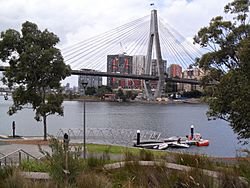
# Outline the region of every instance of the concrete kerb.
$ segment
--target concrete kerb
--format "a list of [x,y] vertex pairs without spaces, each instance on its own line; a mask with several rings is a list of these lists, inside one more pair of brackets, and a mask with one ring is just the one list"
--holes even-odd
[[38,180],[50,180],[51,178],[48,173],[34,172],[20,172],[20,175],[27,179]]

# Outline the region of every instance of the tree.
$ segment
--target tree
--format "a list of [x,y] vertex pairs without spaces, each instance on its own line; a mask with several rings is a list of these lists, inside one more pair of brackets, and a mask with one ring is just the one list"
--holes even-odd
[[183,92],[183,96],[182,94],[183,97],[192,98],[198,98],[202,97],[203,93],[197,90],[192,90],[194,91]]
[[165,91],[165,93],[170,93],[177,92],[177,83],[170,82],[166,82]]
[[32,108],[35,112],[35,119],[38,121],[43,121],[44,133],[44,140],[47,140],[47,116],[57,113],[62,116],[63,112],[62,104],[63,100],[63,96],[60,91],[60,81],[70,74],[70,67],[65,65],[59,49],[55,48],[55,45],[59,42],[59,38],[54,34],[45,29],[43,32],[39,30],[36,24],[26,21],[22,26],[21,33],[13,29],[9,29],[1,33],[0,48],[0,60],[9,64],[9,68],[4,73],[3,81],[10,88],[14,87],[15,89],[13,93],[13,104],[10,108],[8,113],[11,115],[27,106]]
[[224,9],[225,13],[234,15],[233,20],[229,21],[225,20],[220,16],[213,18],[208,26],[200,29],[198,33],[194,38],[195,42],[201,45],[201,47],[208,48],[211,50],[196,61],[199,66],[208,72],[208,75],[203,78],[202,83],[205,89],[209,106],[208,116],[222,119],[228,121],[234,132],[238,134],[238,139],[245,139],[250,138],[250,57],[250,27],[248,19],[249,7],[250,3],[249,0],[234,0],[234,1],[226,5]]
[[125,95],[126,99],[129,99],[134,100],[136,96],[135,92],[134,94],[132,90],[127,90]]
[[108,86],[103,85],[99,87],[98,86],[97,92],[97,96],[102,97],[106,94],[108,93],[112,93],[113,91],[111,90],[113,89]]
[[96,94],[97,92],[96,88],[94,87],[87,87],[85,94],[88,95],[92,96]]
[[126,100],[127,99],[125,94],[124,93],[123,89],[121,88],[119,88],[116,95],[117,98],[122,100],[124,103]]

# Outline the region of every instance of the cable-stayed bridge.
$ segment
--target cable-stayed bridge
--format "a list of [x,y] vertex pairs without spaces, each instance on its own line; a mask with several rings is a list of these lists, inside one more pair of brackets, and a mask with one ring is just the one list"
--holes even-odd
[[[88,69],[92,69],[97,70],[103,72],[107,72],[107,55],[114,54],[127,54],[132,56],[137,55],[147,55],[150,31],[150,16],[145,16],[101,34],[91,38],[85,40],[68,47],[61,49],[64,57],[65,62],[70,65],[73,70]],[[169,25],[161,18],[159,18],[158,23],[160,44],[161,46],[162,58],[168,62],[168,63],[181,65],[185,70],[189,65],[194,63],[196,57],[200,57],[201,53],[193,44],[188,41],[177,31],[173,27]],[[155,57],[155,51],[153,51],[153,60]]]
[[[189,42],[176,30],[165,22],[162,18],[157,18],[157,10],[152,10],[151,15],[140,18],[111,30],[90,38],[68,47],[61,49],[65,63],[71,66],[72,71],[70,72],[74,75],[87,75],[138,79],[144,80],[144,86],[147,97],[152,100],[163,95],[164,92],[165,82],[178,82],[183,83],[198,84],[197,80],[177,78],[169,78],[165,76],[166,69],[163,65],[163,61],[166,60],[168,64],[179,64],[184,69],[186,69],[195,62],[196,57],[200,57],[201,54],[197,48]],[[115,54],[122,54],[132,56],[145,56],[145,64],[143,68],[143,74],[139,75],[135,74],[123,74],[115,72],[107,72],[107,55],[112,55]],[[150,81],[154,80],[158,81],[156,90],[154,94],[151,91]],[[152,75],[152,60],[156,59],[157,75]],[[4,71],[6,67],[0,67],[0,71]],[[86,71],[81,69],[90,69],[96,71]]]
[[[166,68],[163,64],[165,59],[168,64],[178,64],[185,69],[195,62],[196,57],[202,56],[198,49],[184,38],[181,34],[168,24],[161,18],[158,19],[156,10],[152,10],[150,16],[146,16],[133,21],[96,36],[78,43],[69,47],[62,49],[62,53],[64,57],[65,62],[70,65],[73,70],[89,69],[93,70],[97,70],[97,72],[81,71],[72,71],[72,74],[81,75],[90,75],[114,77],[119,77],[144,80],[144,87],[147,98],[152,100],[163,95],[165,88],[165,82],[178,82],[194,84],[198,84],[198,80],[193,80],[177,78],[166,78]],[[145,56],[145,62],[142,75],[123,74],[114,72],[107,72],[107,55],[112,55],[115,54],[120,54],[132,56]],[[157,87],[154,94],[152,93],[150,81],[152,80],[158,80]],[[157,75],[152,75],[152,59],[156,60]]]

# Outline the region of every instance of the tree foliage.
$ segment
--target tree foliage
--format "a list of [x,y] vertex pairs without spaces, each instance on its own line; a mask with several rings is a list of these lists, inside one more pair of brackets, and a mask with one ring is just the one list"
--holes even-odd
[[10,108],[9,113],[11,115],[24,107],[31,106],[35,112],[35,119],[38,121],[43,120],[44,128],[44,140],[47,136],[47,131],[46,118],[48,115],[55,114],[63,115],[63,109],[62,107],[63,97],[60,91],[60,81],[70,74],[70,67],[65,65],[60,50],[54,46],[59,42],[59,38],[54,34],[45,29],[44,31],[40,31],[36,24],[26,21],[22,26],[21,33],[13,29],[9,29],[1,33],[0,44],[0,59],[4,62],[8,63],[9,67],[4,74],[3,82],[11,88],[15,88],[13,95],[13,104]]
[[201,28],[197,35],[193,38],[195,42],[201,45],[201,47],[208,48],[210,51],[202,56],[197,62],[203,69],[208,70],[209,74],[203,78],[202,83],[205,89],[209,106],[208,116],[223,119],[229,122],[235,133],[237,133],[239,139],[243,139],[250,138],[250,57],[250,27],[248,18],[250,1],[248,0],[235,0],[224,7],[225,13],[233,15],[233,20],[224,20],[222,16],[220,16],[213,18],[207,27]]
[[86,92],[85,90],[85,95],[90,95],[91,96],[96,95],[97,91],[98,90],[94,87],[87,87]]
[[97,96],[102,97],[106,94],[108,93],[112,93],[113,91],[111,90],[113,89],[108,86],[103,85],[99,87],[98,86],[97,92]]
[[120,88],[117,90],[116,97],[117,99],[121,99],[124,103],[126,100],[126,96],[122,88]]

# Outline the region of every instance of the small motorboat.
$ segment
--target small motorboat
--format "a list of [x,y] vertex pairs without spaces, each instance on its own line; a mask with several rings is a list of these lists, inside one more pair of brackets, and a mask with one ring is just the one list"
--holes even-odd
[[209,146],[209,140],[205,140],[201,139],[201,140],[196,142],[196,146],[200,147],[205,146]]

